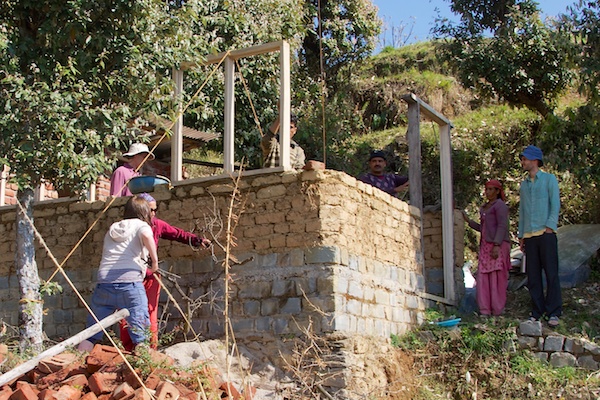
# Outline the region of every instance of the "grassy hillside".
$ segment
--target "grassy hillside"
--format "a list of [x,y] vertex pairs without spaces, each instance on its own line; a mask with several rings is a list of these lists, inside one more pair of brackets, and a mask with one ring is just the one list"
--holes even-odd
[[[482,186],[488,179],[497,178],[505,183],[514,223],[518,204],[518,186],[523,176],[519,162],[519,153],[527,144],[536,144],[545,151],[545,169],[559,176],[562,195],[561,224],[600,222],[600,208],[595,200],[596,175],[589,164],[595,164],[595,148],[581,149],[595,140],[595,131],[600,123],[596,117],[585,117],[595,113],[573,89],[558,100],[554,116],[544,119],[538,114],[526,108],[516,109],[495,100],[484,100],[460,84],[437,59],[433,45],[429,43],[419,43],[398,49],[387,48],[366,62],[345,89],[346,108],[353,110],[352,118],[361,122],[344,135],[340,134],[340,124],[331,130],[327,162],[328,168],[341,169],[355,176],[366,169],[366,157],[371,149],[384,149],[390,154],[389,169],[404,174],[408,168],[407,147],[405,142],[407,105],[400,97],[412,92],[453,121],[452,135],[455,204],[473,214],[482,200]],[[437,125],[423,119],[421,126],[423,164],[424,204],[439,203],[439,162]],[[309,144],[307,154],[315,154],[320,151]],[[319,136],[314,132],[308,136]],[[580,156],[590,153],[586,158]]]

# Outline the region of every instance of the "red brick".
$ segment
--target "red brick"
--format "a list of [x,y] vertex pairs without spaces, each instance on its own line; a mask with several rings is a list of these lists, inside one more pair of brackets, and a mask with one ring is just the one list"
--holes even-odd
[[[176,377],[177,373],[175,371],[166,369],[155,369],[148,377],[144,383],[145,386],[149,389],[156,390],[159,384],[167,379]],[[174,380],[173,378],[169,380]]]
[[252,384],[246,383],[244,387],[243,394],[243,399],[246,400],[251,400],[253,399],[255,395],[257,390]]
[[62,382],[62,385],[68,385],[81,390],[87,388],[88,384],[88,379],[87,375],[83,374],[79,374],[71,376]]
[[[147,390],[142,387],[136,389],[134,393],[120,400],[152,400],[152,396],[149,394]],[[151,392],[155,392],[152,389]]]
[[[87,369],[90,373],[94,373],[104,367],[113,367],[121,364],[124,362],[121,356],[118,352],[116,348],[109,346],[101,345],[97,344],[86,358]],[[123,352],[123,354],[131,354],[128,352]]]
[[229,382],[223,382],[219,388],[220,389],[226,393],[227,397],[227,398],[234,399],[234,400],[241,399],[242,397],[238,390],[234,387],[233,383]]
[[208,385],[209,391],[216,393],[221,385],[224,381],[218,370],[207,366],[204,366],[201,373],[206,379],[205,379]]
[[21,382],[17,382],[17,388],[8,399],[12,400],[38,400],[38,394],[39,392],[35,390],[31,385],[25,382],[19,381]]
[[183,398],[191,400],[197,400],[198,398],[198,394],[181,383],[178,382],[173,385],[176,387],[180,394],[180,398]]
[[176,400],[179,398],[180,394],[179,390],[172,384],[168,382],[163,382],[157,387],[155,396],[157,400]]
[[116,389],[112,392],[112,396],[111,398],[115,400],[118,400],[133,394],[135,390],[127,383],[125,382],[114,388]]
[[81,390],[71,386],[67,385],[63,385],[58,391],[55,397],[56,400],[79,400],[82,395],[82,391]]
[[12,394],[13,394],[13,390],[7,385],[6,385],[2,387],[0,391],[0,400],[5,400],[9,399]]
[[44,389],[52,386],[62,382],[71,376],[79,374],[86,371],[80,362],[75,362],[56,372],[41,378],[37,381],[37,387],[40,389]]
[[117,373],[113,372],[95,372],[88,380],[88,385],[91,391],[94,392],[97,396],[103,394],[107,393],[111,393],[118,386],[117,377]]
[[48,388],[43,390],[38,394],[38,399],[41,400],[52,400],[56,399],[54,397],[57,393],[58,392],[52,389]]
[[97,396],[93,392],[89,392],[85,394],[79,399],[82,400],[98,400]]
[[123,381],[128,383],[134,390],[140,387],[141,387],[141,383],[139,381],[136,377],[136,373],[138,377],[140,374],[140,370],[135,373],[128,368],[126,368],[122,373],[122,377]]
[[38,363],[38,368],[42,374],[48,374],[56,372],[74,363],[77,359],[77,355],[70,353],[62,353],[55,356],[49,357],[42,360]]

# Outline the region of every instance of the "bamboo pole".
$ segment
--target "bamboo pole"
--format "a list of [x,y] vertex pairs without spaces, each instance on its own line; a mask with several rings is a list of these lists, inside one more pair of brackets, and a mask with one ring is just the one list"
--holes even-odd
[[40,361],[46,358],[54,356],[63,352],[67,347],[76,345],[89,338],[95,334],[112,325],[120,320],[129,316],[129,311],[126,309],[122,309],[105,318],[99,322],[81,332],[41,353],[34,358],[1,375],[0,376],[0,387],[6,384],[28,372],[37,366]]

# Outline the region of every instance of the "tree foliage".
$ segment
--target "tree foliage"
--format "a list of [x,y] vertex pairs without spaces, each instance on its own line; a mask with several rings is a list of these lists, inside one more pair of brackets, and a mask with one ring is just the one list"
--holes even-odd
[[324,70],[328,86],[334,85],[339,73],[344,67],[348,67],[370,55],[375,46],[377,37],[381,30],[381,22],[377,16],[377,10],[370,0],[306,0],[306,19],[308,28],[299,53],[300,62],[307,75],[315,79],[320,76],[320,54],[322,49]]
[[455,24],[446,19],[438,19],[434,32],[438,40],[439,49],[464,86],[473,88],[487,97],[498,97],[515,106],[525,106],[537,111],[543,116],[552,112],[555,99],[569,84],[571,77],[568,61],[568,54],[571,47],[567,35],[540,20],[538,4],[531,0],[452,0],[451,5],[452,11],[460,16],[460,22]]
[[106,155],[106,149],[118,149],[128,145],[135,137],[135,118],[149,111],[158,111],[171,99],[172,87],[168,73],[176,61],[199,46],[205,47],[205,40],[194,36],[190,28],[195,22],[181,24],[195,8],[171,9],[162,2],[151,0],[129,1],[56,1],[8,0],[0,3],[0,30],[2,34],[0,58],[0,93],[2,112],[0,116],[0,163],[11,167],[11,178],[18,186],[17,198],[24,208],[17,211],[17,250],[15,261],[21,294],[20,313],[21,347],[40,351],[42,339],[42,305],[40,298],[33,232],[28,221],[32,221],[33,189],[43,182],[50,182],[57,188],[68,187],[82,191],[96,180],[98,176],[112,170],[112,159]]
[[590,97],[591,101],[597,104],[600,100],[600,31],[598,27],[600,26],[600,2],[596,1],[587,1],[581,0],[573,6],[569,7],[569,13],[561,16],[559,25],[564,34],[572,36],[575,47],[572,53],[579,75],[580,91]]

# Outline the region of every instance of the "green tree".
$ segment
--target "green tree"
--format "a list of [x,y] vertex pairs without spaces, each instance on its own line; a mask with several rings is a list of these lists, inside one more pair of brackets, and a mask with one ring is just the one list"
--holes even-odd
[[2,112],[0,116],[0,163],[11,167],[11,178],[18,186],[17,198],[24,209],[17,208],[17,244],[15,260],[20,289],[21,302],[19,318],[22,351],[27,348],[37,352],[42,348],[42,308],[39,277],[35,257],[33,229],[29,221],[33,221],[32,206],[35,186],[48,181],[59,189],[66,186],[82,192],[102,174],[112,169],[114,160],[106,157],[105,148],[121,149],[135,139],[136,129],[129,124],[145,112],[156,112],[170,103],[172,88],[168,73],[179,58],[193,52],[199,46],[206,48],[206,40],[195,36],[190,28],[194,23],[188,20],[199,8],[193,1],[187,8],[171,9],[162,2],[153,0],[127,1],[111,1],[5,0],[0,5],[0,66],[0,87]]
[[598,28],[600,25],[600,2],[596,1],[585,1],[581,0],[569,8],[570,14],[561,15],[559,23],[560,28],[565,34],[573,36],[574,48],[572,54],[578,71],[580,92],[588,95],[592,102],[597,104],[600,100],[600,32]]
[[377,38],[381,30],[381,21],[377,15],[377,10],[370,0],[306,0],[306,19],[308,23],[308,29],[303,39],[299,55],[302,67],[311,78],[318,79],[321,74],[320,52],[322,48],[323,58],[323,68],[328,86],[334,85],[341,70],[369,56],[375,47]]
[[555,99],[570,83],[571,75],[568,62],[568,55],[571,45],[567,35],[540,20],[538,4],[531,0],[451,0],[451,10],[460,16],[460,22],[456,25],[447,19],[439,18],[434,29],[440,51],[464,86],[473,88],[486,97],[497,97],[515,106],[525,106],[536,111],[545,116],[552,112]]

